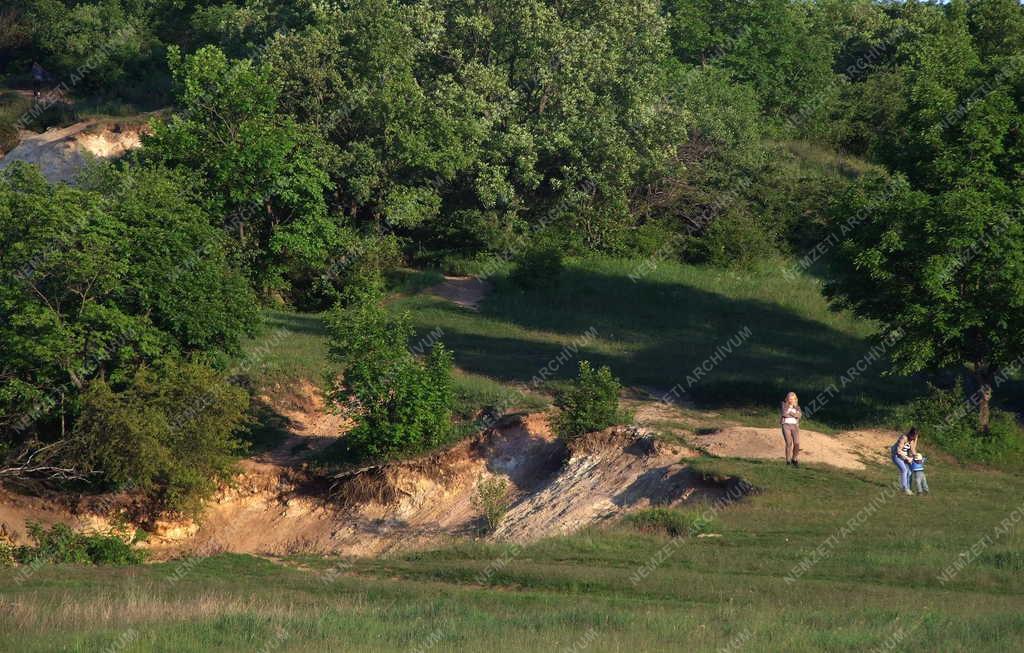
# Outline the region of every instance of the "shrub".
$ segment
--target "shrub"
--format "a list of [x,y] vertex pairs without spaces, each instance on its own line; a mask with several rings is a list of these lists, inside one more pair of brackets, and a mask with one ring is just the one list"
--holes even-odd
[[1014,416],[999,410],[992,411],[988,433],[979,431],[976,408],[968,399],[961,379],[957,379],[954,386],[947,390],[931,386],[929,394],[913,402],[896,414],[902,429],[914,424],[922,431],[925,444],[930,440],[962,462],[976,462],[1005,467],[1012,466],[1024,453],[1024,438]]
[[510,274],[510,279],[516,286],[526,290],[541,288],[546,286],[557,285],[564,265],[562,251],[558,246],[548,243],[529,246],[515,258],[515,266]]
[[59,523],[52,525],[49,530],[39,523],[29,522],[28,527],[29,534],[36,546],[21,546],[16,548],[14,554],[17,562],[24,564],[55,563],[125,565],[138,564],[145,560],[145,552],[134,548],[126,539],[123,533],[113,531],[109,533],[77,533],[67,525]]
[[652,508],[633,513],[627,516],[626,521],[640,531],[650,533],[664,533],[672,537],[694,536],[700,534],[709,532],[713,525],[713,520],[707,519],[696,513],[684,512],[668,508]]
[[16,561],[15,556],[15,548],[8,541],[0,541],[0,568],[9,567],[14,565]]
[[496,476],[485,478],[481,475],[478,479],[474,494],[471,499],[472,505],[481,512],[484,518],[487,532],[492,532],[496,530],[510,505],[511,499],[510,489],[506,479]]
[[606,365],[594,370],[588,361],[581,361],[579,365],[579,374],[572,387],[558,397],[556,404],[562,411],[553,422],[554,430],[563,440],[570,441],[586,433],[597,431],[629,420],[629,415],[620,410],[618,397],[621,385]]
[[329,379],[330,390],[328,396],[334,406],[345,409],[357,423],[345,438],[350,453],[357,459],[386,459],[422,451],[441,444],[451,432],[451,416],[454,402],[451,353],[439,342],[428,342],[425,338],[414,346],[419,350],[431,349],[425,358],[417,357],[408,347],[414,331],[409,314],[390,315],[384,306],[380,279],[375,282],[351,287],[329,317],[330,356],[343,366],[341,374]]
[[146,368],[138,372],[123,391],[114,391],[103,378],[93,381],[83,395],[81,416],[73,432],[67,459],[69,463],[99,472],[108,483],[117,487],[133,486],[143,490],[151,500],[155,509],[190,514],[198,512],[204,499],[215,491],[219,483],[230,479],[243,444],[234,435],[246,426],[249,398],[244,390],[227,382],[218,372],[200,365],[168,363],[155,370]]

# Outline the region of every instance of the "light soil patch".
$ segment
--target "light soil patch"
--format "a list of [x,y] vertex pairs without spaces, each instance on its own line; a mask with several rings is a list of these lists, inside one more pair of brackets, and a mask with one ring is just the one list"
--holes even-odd
[[[146,545],[155,560],[225,552],[278,555],[309,553],[365,556],[441,545],[455,538],[479,537],[482,520],[472,501],[479,478],[497,476],[507,479],[513,492],[509,510],[492,538],[521,542],[572,532],[653,505],[674,505],[722,496],[723,486],[705,479],[690,469],[686,461],[702,451],[718,456],[783,459],[783,440],[777,429],[727,425],[709,435],[698,435],[702,419],[693,411],[653,401],[637,404],[638,427],[615,427],[583,437],[567,447],[552,434],[545,413],[515,417],[443,451],[412,460],[369,467],[331,478],[308,471],[305,458],[343,436],[350,423],[325,411],[322,397],[313,385],[303,383],[271,404],[286,423],[290,433],[285,442],[266,454],[244,461],[233,484],[212,497],[200,521],[157,522]],[[23,542],[25,521],[64,522],[80,527],[104,528],[117,507],[131,507],[130,498],[95,497],[86,505],[67,507],[57,502],[6,493],[0,496],[0,521]],[[852,431],[835,437],[804,430],[802,461],[849,469],[863,469],[866,461],[883,462],[895,434],[882,431]],[[644,423],[678,424],[675,434],[691,445],[662,443]]]
[[225,551],[280,555],[300,552],[348,555],[370,555],[435,546],[455,538],[478,535],[482,519],[472,500],[478,479],[493,475],[506,478],[513,489],[513,503],[495,538],[526,541],[575,530],[628,511],[659,504],[665,506],[717,493],[716,488],[695,477],[680,460],[696,453],[677,447],[662,447],[641,429],[618,427],[585,437],[569,449],[552,435],[541,413],[511,420],[447,450],[420,459],[367,468],[341,478],[330,485],[300,470],[250,460],[234,488],[225,490],[212,501],[196,531],[151,538],[150,546],[157,559]]
[[484,280],[470,276],[446,276],[444,282],[428,288],[426,292],[448,300],[460,306],[474,311],[478,310],[480,302],[487,296],[491,289],[491,284]]
[[259,462],[270,462],[282,465],[292,465],[298,463],[334,443],[356,424],[351,419],[328,410],[322,391],[308,380],[300,380],[291,388],[274,398],[264,395],[257,398],[274,410],[289,435],[276,449],[254,458]]
[[37,165],[46,179],[52,182],[72,183],[81,170],[92,159],[108,159],[117,158],[132,150],[141,146],[141,136],[147,126],[134,124],[130,125],[92,120],[77,123],[61,129],[50,129],[40,134],[23,130],[19,144],[0,160],[0,171],[15,161],[22,161]]
[[[668,430],[682,435],[692,447],[713,456],[743,458],[784,460],[785,446],[780,427],[751,427],[723,421],[718,414],[697,411],[666,402],[641,402],[635,404],[637,424],[665,429],[664,424],[679,425]],[[889,448],[899,435],[894,431],[872,429],[847,431],[834,436],[801,428],[799,460],[804,463],[824,464],[843,469],[856,470],[864,469],[867,463],[886,463],[889,458]],[[703,433],[701,427],[710,423],[717,423],[721,426],[708,433]]]
[[[865,431],[847,432],[832,436],[801,428],[799,462],[823,464],[843,469],[857,470],[866,468],[865,462],[884,463],[887,458],[886,449],[896,438],[896,434],[880,431]],[[694,446],[714,456],[782,460],[785,456],[784,441],[780,429],[730,426],[711,434],[693,436],[690,440]]]

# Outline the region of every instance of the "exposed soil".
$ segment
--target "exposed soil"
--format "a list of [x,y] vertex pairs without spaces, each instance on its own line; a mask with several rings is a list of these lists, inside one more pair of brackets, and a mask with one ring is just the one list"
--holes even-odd
[[255,456],[256,462],[268,462],[283,465],[293,465],[306,459],[335,442],[355,425],[351,419],[328,411],[321,390],[310,382],[303,380],[287,393],[283,393],[276,398],[265,396],[258,397],[259,401],[272,408],[279,426],[290,435],[271,451]]
[[[883,462],[887,459],[886,451],[895,439],[895,434],[881,431],[868,431],[846,432],[836,436],[832,436],[801,428],[799,460],[804,463],[823,464],[844,469],[865,469],[865,460],[875,463]],[[733,426],[709,434],[695,435],[691,442],[698,448],[714,456],[768,459],[783,459],[785,455],[784,442],[780,429]]]
[[81,170],[91,158],[111,159],[119,157],[141,145],[141,136],[147,126],[140,124],[123,124],[115,122],[88,120],[60,129],[52,128],[40,134],[24,130],[18,145],[0,159],[0,170],[17,160],[38,165],[46,178],[52,182],[73,182]]
[[[676,429],[693,448],[714,456],[762,459],[785,459],[785,446],[780,427],[751,427],[727,423],[715,428],[705,428],[709,421],[719,421],[716,414],[683,409],[684,405],[658,401],[637,403],[636,420],[639,424],[654,427],[666,423],[678,424],[682,429]],[[799,460],[804,463],[821,464],[848,470],[865,469],[865,463],[886,463],[889,458],[888,449],[898,436],[898,432],[882,430],[859,430],[842,432],[834,436],[801,428]]]
[[444,282],[428,288],[426,292],[448,300],[462,307],[472,310],[478,310],[479,304],[491,290],[491,284],[484,280],[470,276],[446,276]]
[[[719,456],[781,459],[783,442],[777,429],[728,425],[709,433],[700,428],[711,418],[664,402],[639,402],[636,427],[617,427],[586,436],[567,447],[552,434],[545,414],[518,415],[448,449],[418,459],[369,467],[336,478],[317,474],[306,463],[311,455],[340,438],[351,424],[342,417],[325,412],[322,396],[312,384],[301,384],[282,398],[265,398],[290,434],[280,445],[243,463],[233,486],[224,488],[210,501],[200,522],[157,522],[147,544],[155,560],[228,551],[257,554],[324,553],[347,555],[369,555],[434,546],[459,537],[478,536],[483,523],[472,501],[478,479],[495,475],[507,478],[513,491],[511,505],[494,538],[522,542],[573,531],[651,505],[673,505],[722,496],[724,487],[699,476],[686,463],[700,451]],[[80,528],[107,528],[109,515],[132,507],[130,496],[95,497],[73,504],[4,492],[0,494],[0,523],[14,541],[25,542],[25,521],[65,522]],[[884,462],[886,449],[896,434],[879,431],[855,431],[833,436],[803,430],[801,460],[846,469],[863,469],[865,461]],[[667,423],[683,426],[673,434],[681,441],[672,445],[653,436],[655,425]]]
[[507,477],[514,494],[512,505],[495,538],[523,541],[570,532],[625,511],[655,504],[668,504],[714,493],[714,488],[693,477],[679,461],[692,453],[679,447],[661,448],[642,431],[622,427],[588,436],[568,449],[550,433],[544,415],[537,414],[511,420],[449,449],[423,458],[368,468],[331,482],[298,469],[248,460],[235,488],[225,490],[211,502],[198,528],[183,528],[152,538],[150,545],[157,558],[228,551],[267,554],[302,552],[365,555],[435,546],[453,538],[478,535],[482,524],[472,499],[478,479],[492,475]]

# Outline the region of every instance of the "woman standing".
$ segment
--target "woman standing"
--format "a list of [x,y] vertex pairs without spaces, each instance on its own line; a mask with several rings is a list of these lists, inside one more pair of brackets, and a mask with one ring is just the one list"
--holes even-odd
[[780,410],[780,422],[785,445],[786,463],[798,467],[797,457],[800,449],[799,444],[799,421],[803,413],[798,404],[798,398],[795,392],[789,392],[782,403]]
[[911,471],[910,466],[914,457],[917,452],[917,445],[919,434],[916,427],[911,427],[909,431],[898,438],[891,448],[892,460],[899,470],[900,476],[900,484],[905,494],[909,495],[913,494],[910,488]]

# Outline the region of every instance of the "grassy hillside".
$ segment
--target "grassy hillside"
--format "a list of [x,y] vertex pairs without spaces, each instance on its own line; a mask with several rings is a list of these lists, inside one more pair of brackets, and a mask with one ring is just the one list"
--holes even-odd
[[[556,286],[525,292],[514,287],[502,277],[495,277],[496,289],[475,313],[425,293],[404,293],[392,303],[393,309],[411,311],[420,334],[440,333],[465,375],[460,384],[466,397],[496,382],[521,387],[531,385],[533,378],[544,381],[538,388],[551,386],[539,373],[547,365],[555,382],[574,375],[579,358],[607,365],[628,385],[643,387],[658,394],[673,390],[685,400],[747,420],[769,420],[785,391],[798,391],[805,406],[832,384],[840,389],[844,375],[852,381],[827,400],[809,423],[824,429],[884,423],[890,410],[923,390],[923,383],[881,376],[886,364],[879,361],[848,373],[872,348],[865,339],[872,327],[844,313],[830,312],[820,293],[820,282],[810,275],[787,281],[780,270],[767,265],[760,270],[736,271],[660,262],[652,271],[643,261],[594,258],[571,261]],[[316,316],[272,312],[267,315],[267,333],[249,346],[250,356],[258,360],[258,377],[281,380],[296,376],[318,379],[326,372],[323,325]],[[567,356],[563,348],[580,345]],[[730,341],[740,344],[725,354]]]
[[[96,651],[128,640],[122,651],[493,651],[536,650],[639,651],[861,651],[872,650],[1011,651],[1024,647],[1024,533],[1019,523],[1024,484],[1019,476],[961,468],[937,459],[929,472],[933,495],[920,498],[886,494],[892,470],[874,467],[860,474],[809,468],[795,472],[777,462],[697,461],[714,473],[742,474],[766,492],[718,513],[711,530],[722,537],[671,540],[619,526],[525,546],[463,544],[433,552],[359,561],[304,558],[277,562],[232,555],[127,569],[65,567],[39,569],[19,583],[19,570],[0,571],[5,594],[0,615],[0,634],[8,651]],[[968,563],[945,584],[938,576],[962,557]],[[793,569],[816,554],[821,560],[795,575]],[[650,571],[636,583],[632,579],[642,567]]]

